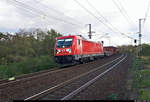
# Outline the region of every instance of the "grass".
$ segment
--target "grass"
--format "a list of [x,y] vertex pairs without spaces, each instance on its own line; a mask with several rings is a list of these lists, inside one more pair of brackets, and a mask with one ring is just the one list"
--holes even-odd
[[141,58],[144,62],[144,68],[146,69],[150,69],[150,56],[142,56]]
[[108,99],[113,100],[118,100],[119,99],[118,94],[114,94],[116,93],[110,95],[106,98]]
[[138,84],[137,87],[140,88],[145,88],[150,87],[150,70],[140,70],[139,74],[137,76],[137,80]]
[[140,99],[143,100],[150,100],[150,90],[148,89],[140,89]]
[[0,65],[0,79],[7,79],[11,77],[14,77],[19,75],[31,73],[36,72],[43,70],[49,69],[51,68],[58,67],[59,65],[55,63],[52,57],[48,56],[40,56],[42,57],[34,58],[29,58],[23,61],[24,62],[15,63],[7,65]]
[[134,76],[133,81],[133,87],[137,89],[139,95],[139,99],[144,100],[150,100],[150,89],[149,91],[150,87],[150,69],[149,71],[150,67],[149,68],[150,64],[150,56],[142,56],[138,58],[134,56],[133,59],[132,71],[131,72],[133,75]]

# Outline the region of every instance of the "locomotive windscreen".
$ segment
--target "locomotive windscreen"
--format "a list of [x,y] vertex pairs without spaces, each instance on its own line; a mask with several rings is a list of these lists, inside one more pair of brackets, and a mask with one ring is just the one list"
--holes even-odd
[[73,39],[72,38],[68,38],[66,39],[58,39],[56,45],[57,48],[66,48],[72,46],[72,43]]

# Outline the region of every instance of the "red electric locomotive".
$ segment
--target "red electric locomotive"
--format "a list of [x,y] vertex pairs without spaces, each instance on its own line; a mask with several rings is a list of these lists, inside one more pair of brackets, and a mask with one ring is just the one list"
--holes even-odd
[[104,47],[104,55],[107,56],[111,56],[111,55],[119,53],[120,49],[119,51],[119,48],[112,46],[106,46],[108,47]]
[[55,62],[61,64],[65,64],[72,63],[81,62],[81,63],[86,61],[89,60],[94,60],[96,58],[104,56],[104,54],[103,47],[101,43],[97,43],[90,41],[88,41],[84,39],[80,36],[73,35],[71,36],[67,36],[57,37],[56,40],[55,49],[54,49],[55,54],[54,58],[55,56]]

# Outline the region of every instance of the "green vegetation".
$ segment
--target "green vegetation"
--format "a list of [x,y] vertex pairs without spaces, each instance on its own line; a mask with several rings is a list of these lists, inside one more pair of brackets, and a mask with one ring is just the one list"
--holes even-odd
[[150,70],[140,70],[138,75],[137,76],[137,82],[140,83],[136,86],[139,88],[146,88],[150,86]]
[[141,52],[142,56],[150,56],[150,45],[146,44],[142,44],[142,51]]
[[118,100],[119,98],[118,94],[112,94],[106,98],[110,99],[108,100]]
[[30,58],[23,61],[22,62],[14,63],[7,65],[0,65],[0,78],[2,79],[11,77],[24,74],[36,72],[43,70],[49,69],[57,66],[60,66],[56,64],[51,56],[41,56],[37,58]]
[[35,29],[25,30],[21,29],[20,31],[14,34],[6,33],[1,33],[0,31],[0,79],[10,78],[11,77],[23,74],[25,74],[47,69],[58,66],[53,60],[54,49],[54,45],[56,40],[56,37],[61,36],[61,34],[52,29],[49,31],[43,31],[39,29]]
[[150,45],[146,44],[143,44],[142,46],[142,50],[141,55],[140,57],[136,57],[134,54],[132,67],[131,71],[132,76],[133,74],[133,84],[132,86],[134,89],[135,87],[138,92],[138,96],[139,94],[138,98],[142,100],[150,100],[150,53],[147,52],[150,51]]
[[149,90],[147,89],[140,89],[140,99],[145,100],[150,100],[150,88]]

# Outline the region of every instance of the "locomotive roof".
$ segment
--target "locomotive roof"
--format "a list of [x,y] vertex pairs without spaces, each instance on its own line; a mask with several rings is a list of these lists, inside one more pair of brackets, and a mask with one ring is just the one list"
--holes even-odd
[[83,38],[81,39],[87,41],[91,42],[98,43],[98,42],[91,41],[86,39],[81,35],[71,35],[67,36],[61,36],[56,38],[56,39],[60,39],[71,38],[76,37]]
[[104,48],[116,48],[118,47],[110,46],[104,46]]
[[[76,37],[78,35],[71,35],[67,36],[63,36],[57,37],[57,39],[61,39],[65,38]],[[78,37],[80,37],[79,35]]]

